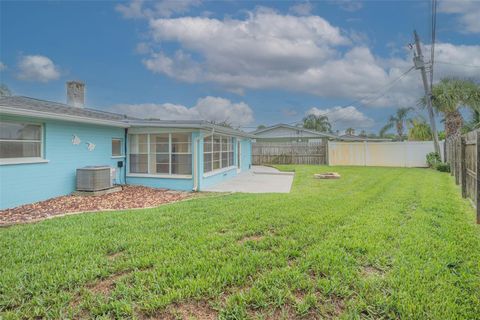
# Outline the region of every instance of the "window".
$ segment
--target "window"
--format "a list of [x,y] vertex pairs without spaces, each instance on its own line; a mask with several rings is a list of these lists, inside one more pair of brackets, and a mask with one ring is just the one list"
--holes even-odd
[[229,167],[234,165],[233,146],[233,141],[231,137],[216,135],[212,135],[204,138],[204,172],[208,172],[219,169]]
[[42,158],[42,151],[43,147],[42,142],[42,125],[38,124],[33,124],[14,122],[0,121],[0,159]]
[[112,140],[112,156],[117,157],[121,156],[123,155],[122,148],[122,139],[118,139],[114,138]]
[[130,168],[130,173],[134,173],[168,175],[192,175],[192,169],[191,138],[191,133],[163,133],[159,134],[133,134],[129,135],[129,146]]

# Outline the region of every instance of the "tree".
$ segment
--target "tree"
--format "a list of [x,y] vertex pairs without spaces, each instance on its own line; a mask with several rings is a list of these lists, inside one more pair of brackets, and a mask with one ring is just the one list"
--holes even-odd
[[367,134],[365,130],[362,130],[358,136],[364,138],[368,137],[367,136]]
[[355,135],[355,129],[353,128],[348,128],[345,130],[345,134],[348,135]]
[[[437,112],[444,114],[446,137],[456,136],[460,134],[463,126],[463,118],[461,112],[460,113],[462,107],[466,107],[472,110],[480,111],[480,86],[474,82],[469,80],[456,79],[452,78],[445,78],[432,87],[432,98],[433,106]],[[420,104],[424,106],[426,105],[425,97],[420,100]]]
[[256,130],[264,129],[267,127],[264,125],[258,125]]
[[380,136],[384,136],[386,132],[395,127],[398,136],[400,140],[404,140],[404,133],[405,125],[408,119],[408,114],[414,109],[410,107],[406,107],[404,108],[399,108],[394,115],[390,116],[388,120],[386,125],[380,130]]
[[4,84],[0,84],[0,97],[7,96],[11,96],[12,94],[10,89]]
[[432,140],[432,132],[431,128],[423,118],[419,117],[419,118],[410,119],[408,122],[410,126],[409,130],[408,131],[408,140],[413,141],[427,141]]
[[466,133],[474,130],[479,128],[480,126],[480,112],[476,110],[473,110],[472,113],[471,119],[465,123],[462,129],[462,133]]
[[309,114],[309,115],[303,118],[303,128],[304,128],[321,132],[331,132],[331,124],[330,124],[327,116],[323,115],[319,115]]

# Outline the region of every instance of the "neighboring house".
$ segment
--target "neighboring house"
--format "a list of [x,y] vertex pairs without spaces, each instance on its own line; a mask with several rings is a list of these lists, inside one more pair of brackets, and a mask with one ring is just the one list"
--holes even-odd
[[393,140],[386,138],[373,138],[363,137],[349,134],[345,134],[343,135],[338,136],[338,140],[342,141],[353,142],[363,141],[374,142],[388,142]]
[[331,139],[335,139],[338,137],[332,134],[311,130],[300,127],[293,126],[286,124],[279,124],[257,130],[251,133],[255,136],[255,142],[317,142],[326,140]]
[[250,169],[251,165],[251,134],[212,124],[205,121],[153,121],[130,118],[123,115],[84,108],[83,83],[69,82],[67,86],[69,105],[25,97],[0,97],[0,209],[12,207],[70,193],[76,190],[76,169],[86,166],[107,165],[115,169],[116,182],[120,184],[133,184],[177,190],[198,191]]

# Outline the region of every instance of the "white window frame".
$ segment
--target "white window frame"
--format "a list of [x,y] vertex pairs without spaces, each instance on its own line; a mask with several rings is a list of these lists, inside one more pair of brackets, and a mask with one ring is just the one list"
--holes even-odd
[[[111,158],[123,158],[125,157],[124,150],[123,139],[121,138],[112,138],[111,141],[112,143]],[[120,155],[114,155],[113,152],[113,140],[120,141]]]
[[[150,149],[151,135],[164,134],[168,134],[168,141],[169,169],[169,173],[161,173],[157,174],[153,173],[134,173],[130,172],[130,163],[128,163],[128,171],[127,176],[132,177],[159,178],[189,179],[192,179],[192,174],[172,174],[172,134],[182,133],[190,135],[190,147],[189,145],[190,152],[176,152],[173,154],[186,154],[191,156],[193,161],[192,140],[193,140],[191,131],[185,132],[181,131],[181,132],[172,131],[168,132],[163,131],[161,132],[153,132],[143,133],[137,132],[128,134],[128,139],[131,139],[131,136],[135,135],[144,134],[147,136],[147,171],[150,171],[150,154],[151,156]],[[130,161],[130,148],[129,146],[127,151],[128,155],[128,161]],[[193,171],[193,164],[192,166],[192,173]],[[161,154],[167,154],[165,153],[158,153]]]
[[[40,126],[40,153],[40,157],[29,157],[7,158],[0,158],[0,165],[24,164],[35,163],[45,163],[49,161],[44,158],[44,124],[40,123],[24,121],[6,120],[0,120],[0,122],[5,122],[21,124],[29,125],[33,125]],[[20,140],[4,139],[0,139],[0,141],[19,142],[39,142],[38,140]]]
[[[217,134],[213,134],[203,138],[210,138],[211,147],[211,151],[206,152],[204,147],[203,154],[203,159],[205,159],[204,154],[211,154],[211,169],[205,172],[205,163],[203,169],[204,175],[202,176],[207,177],[213,175],[230,170],[235,168],[234,140],[232,136],[223,135]],[[219,159],[220,167],[216,169],[213,169],[213,153],[219,153]],[[213,146],[215,137],[219,137],[220,141],[219,151],[214,151]],[[223,142],[223,138],[229,139],[229,142],[226,144],[231,146],[231,148],[227,148],[227,152],[222,150]],[[225,152],[228,154],[227,157],[227,167],[222,167],[223,160],[222,155]],[[230,153],[233,153],[232,163],[230,163]],[[204,145],[205,147],[205,140]]]

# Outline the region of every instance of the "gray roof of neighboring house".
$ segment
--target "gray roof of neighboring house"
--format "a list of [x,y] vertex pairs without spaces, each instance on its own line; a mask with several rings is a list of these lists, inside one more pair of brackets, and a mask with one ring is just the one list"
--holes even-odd
[[[336,135],[328,133],[307,129],[286,124],[277,124],[272,126],[271,126],[253,131],[254,132],[250,132],[258,138],[263,138],[257,135],[263,132],[278,128],[285,128],[304,132],[305,133],[313,137],[325,137],[335,139],[339,138]],[[284,136],[287,137],[291,137],[289,136]]]
[[199,120],[147,120],[130,117],[126,115],[97,110],[96,109],[75,107],[66,104],[20,96],[9,96],[7,97],[0,97],[0,113],[21,116],[32,116],[41,118],[81,122],[123,127],[139,126],[144,127],[186,128],[197,129],[212,130],[218,133],[247,137],[253,138],[252,134],[242,131],[213,124],[207,121]]
[[363,141],[382,142],[390,141],[393,139],[383,138],[372,138],[356,136],[356,135],[345,134],[339,136],[338,139],[344,141]]

